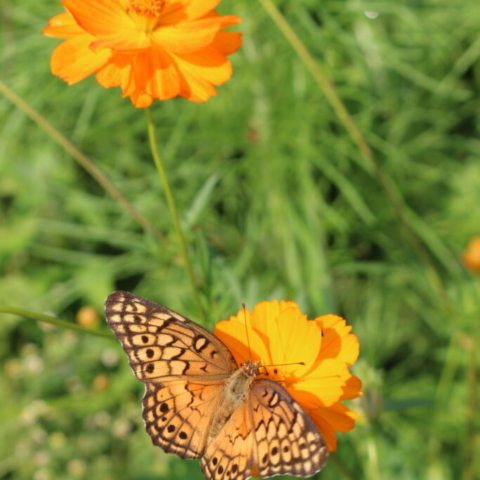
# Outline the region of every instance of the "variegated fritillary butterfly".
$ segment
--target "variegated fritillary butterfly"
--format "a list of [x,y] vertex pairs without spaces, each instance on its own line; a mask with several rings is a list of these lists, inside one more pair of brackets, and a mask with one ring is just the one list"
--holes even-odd
[[121,342],[136,377],[147,385],[143,401],[143,414],[147,431],[155,445],[182,458],[192,459],[202,457],[201,468],[207,480],[244,480],[252,476],[262,478],[285,474],[303,477],[313,475],[324,466],[328,452],[321,435],[310,418],[286,390],[275,381],[258,377],[260,362],[248,361],[239,367],[230,351],[218,338],[202,327],[165,307],[127,292],[118,291],[111,294],[106,301],[106,315],[108,323]]

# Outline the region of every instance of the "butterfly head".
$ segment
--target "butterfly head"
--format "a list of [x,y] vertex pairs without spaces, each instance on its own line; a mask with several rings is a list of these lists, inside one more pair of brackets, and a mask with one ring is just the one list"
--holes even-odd
[[245,376],[254,378],[258,376],[259,374],[259,369],[261,365],[260,361],[253,362],[255,361],[248,360],[242,364],[242,370]]

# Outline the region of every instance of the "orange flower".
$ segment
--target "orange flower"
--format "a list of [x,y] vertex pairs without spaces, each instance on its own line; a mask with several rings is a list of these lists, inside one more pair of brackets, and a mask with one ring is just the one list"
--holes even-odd
[[[277,365],[261,370],[261,377],[269,378],[278,382],[293,396],[317,425],[330,451],[336,450],[336,440],[335,431],[345,432],[351,430],[358,415],[348,409],[339,401],[356,398],[361,395],[361,381],[347,370],[358,358],[359,344],[356,336],[349,333],[351,329],[342,318],[335,315],[324,315],[310,321],[300,310],[298,305],[293,302],[275,301],[261,302],[250,313],[247,309],[238,311],[237,315],[216,324],[214,332],[229,348],[240,365],[248,360],[261,361],[263,365]],[[248,348],[247,331],[251,354]],[[283,366],[286,362],[294,365]],[[306,365],[299,365],[300,361]]]
[[480,236],[474,236],[470,241],[462,257],[463,264],[468,268],[476,273],[480,274]]
[[105,87],[121,86],[124,97],[129,96],[135,106],[140,108],[149,106],[155,98],[166,100],[180,95],[191,101],[202,102],[217,94],[213,85],[221,85],[229,79],[232,73],[231,64],[226,56],[236,51],[241,45],[241,34],[236,32],[224,32],[223,30],[241,21],[237,16],[220,16],[214,9],[221,0],[63,0],[62,4],[67,11],[52,18],[42,34],[67,39],[54,50],[51,60],[51,71],[71,85],[94,73],[98,82]]

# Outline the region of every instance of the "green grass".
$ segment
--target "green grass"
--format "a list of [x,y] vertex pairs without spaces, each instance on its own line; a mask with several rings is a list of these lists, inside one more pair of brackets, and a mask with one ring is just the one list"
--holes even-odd
[[[199,105],[179,99],[153,105],[160,145],[181,214],[209,326],[246,306],[271,298],[296,300],[310,317],[333,312],[345,317],[361,341],[361,358],[352,370],[364,381],[364,397],[352,406],[363,415],[352,432],[339,434],[339,447],[318,479],[385,479],[472,480],[480,477],[478,392],[480,280],[464,269],[458,260],[470,237],[480,234],[480,53],[478,0],[426,0],[398,2],[277,1],[282,13],[319,63],[374,153],[380,170],[403,200],[395,209],[370,164],[364,159],[314,79],[259,2],[223,0],[220,12],[241,15],[244,46],[233,57],[234,75],[209,102]],[[92,306],[99,314],[99,328],[107,332],[102,313],[104,298],[115,289],[124,289],[167,305],[195,320],[199,320],[158,176],[149,153],[145,114],[121,98],[119,89],[101,89],[92,77],[70,88],[49,73],[49,56],[57,42],[39,34],[48,19],[62,10],[58,2],[7,1],[2,3],[0,79],[89,156],[164,237],[162,242],[145,230],[57,144],[10,101],[0,97],[0,304],[52,315],[72,323],[81,306]],[[140,416],[142,385],[133,378],[119,343],[0,313],[0,480],[106,480],[201,479],[198,462],[182,461],[151,446]],[[363,12],[378,12],[372,20]]]

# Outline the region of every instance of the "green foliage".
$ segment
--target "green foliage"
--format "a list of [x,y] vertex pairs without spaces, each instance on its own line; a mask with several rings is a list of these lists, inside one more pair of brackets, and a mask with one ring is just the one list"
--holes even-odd
[[[480,280],[464,270],[458,259],[471,236],[480,234],[480,107],[478,94],[480,82],[479,1],[425,0],[398,2],[278,1],[279,8],[327,74],[405,204],[399,207],[426,253],[420,257],[387,196],[313,78],[258,1],[224,0],[218,10],[243,17],[244,46],[233,57],[234,75],[208,103],[198,105],[179,99],[153,105],[160,146],[182,217],[209,325],[236,312],[243,301],[249,306],[269,298],[296,300],[311,318],[328,312],[343,315],[361,340],[361,358],[353,370],[364,382],[364,396],[352,406],[362,416],[353,432],[339,434],[339,446],[319,479],[472,479],[480,477],[479,420],[475,416],[475,373],[480,361],[473,351],[479,346]],[[102,313],[104,297],[117,288],[134,292],[198,319],[162,189],[148,149],[145,114],[121,98],[119,89],[104,90],[91,78],[70,87],[49,72],[49,55],[58,42],[39,33],[47,20],[62,9],[58,2],[2,1],[0,79],[86,153],[164,237],[163,242],[144,232],[124,208],[101,188],[59,145],[4,97],[0,101],[0,305],[15,306],[73,321],[82,306],[92,306],[101,318],[97,328],[106,329]],[[133,378],[119,344],[0,313],[0,425],[0,480],[128,479],[133,480],[202,478],[196,462],[182,461],[151,446],[140,417],[142,386]],[[444,299],[425,263],[433,265],[445,293]]]

